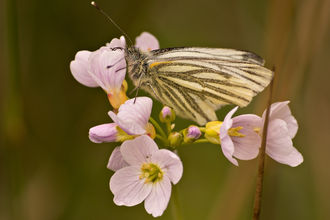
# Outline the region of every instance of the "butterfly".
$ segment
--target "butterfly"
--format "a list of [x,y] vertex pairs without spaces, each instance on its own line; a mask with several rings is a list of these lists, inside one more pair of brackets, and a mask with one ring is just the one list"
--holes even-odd
[[[233,104],[242,107],[248,105],[254,96],[263,90],[272,80],[274,72],[264,67],[264,60],[256,54],[246,51],[231,49],[210,48],[198,47],[184,47],[168,48],[149,51],[143,51],[133,46],[124,48],[118,47],[112,49],[124,49],[128,72],[131,79],[136,87],[137,91],[141,88],[149,93],[157,99],[163,104],[173,108],[177,116],[194,121],[200,125],[205,125],[207,122],[217,120],[215,112],[223,106]],[[125,32],[103,11],[97,6],[95,2],[91,2],[92,5],[106,16],[129,40],[134,45]]]
[[137,89],[141,88],[149,93],[165,105],[173,108],[177,116],[195,121],[198,125],[205,125],[207,122],[217,120],[215,111],[226,105],[247,106],[255,95],[262,91],[272,80],[274,72],[264,67],[264,60],[257,55],[251,52],[232,49],[227,49],[196,47],[181,47],[160,49],[151,51],[142,51],[138,48],[132,46],[125,48],[125,57],[129,75]]

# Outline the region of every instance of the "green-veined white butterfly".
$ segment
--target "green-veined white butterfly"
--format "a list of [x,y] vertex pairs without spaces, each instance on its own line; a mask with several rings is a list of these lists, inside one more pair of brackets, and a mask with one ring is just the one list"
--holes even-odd
[[271,81],[273,77],[273,72],[263,66],[264,60],[256,54],[250,52],[231,49],[226,49],[195,47],[187,47],[167,48],[146,52],[132,46],[125,48],[125,58],[127,62],[128,72],[131,79],[136,87],[140,87],[165,104],[173,108],[178,116],[195,121],[200,125],[204,125],[209,121],[218,120],[214,111],[220,109],[222,106],[232,104],[240,106],[245,106],[249,104],[253,96],[262,91]]

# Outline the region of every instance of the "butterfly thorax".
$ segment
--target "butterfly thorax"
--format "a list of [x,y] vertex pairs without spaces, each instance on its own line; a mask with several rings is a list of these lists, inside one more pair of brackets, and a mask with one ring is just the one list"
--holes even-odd
[[140,49],[133,46],[125,48],[125,58],[127,62],[128,71],[129,75],[135,86],[138,86],[141,77],[142,77],[146,76],[148,67],[148,63],[147,63],[149,55],[147,52],[144,52],[140,50]]

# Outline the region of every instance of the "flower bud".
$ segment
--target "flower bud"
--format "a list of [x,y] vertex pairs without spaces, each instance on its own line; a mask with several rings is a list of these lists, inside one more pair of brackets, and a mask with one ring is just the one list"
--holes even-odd
[[222,124],[222,122],[218,121],[212,121],[208,123],[207,123],[205,127],[205,138],[211,142],[211,143],[216,144],[220,144],[220,135],[219,137],[220,132],[220,128]]
[[184,129],[183,134],[184,138],[184,142],[191,144],[201,137],[202,133],[201,132],[197,126],[192,125],[190,126],[186,129]]
[[166,122],[170,122],[174,121],[176,116],[174,110],[171,108],[167,106],[165,106],[160,113],[159,116],[160,121],[164,123]]
[[90,129],[89,133],[89,137],[91,141],[95,143],[110,142],[124,142],[124,141],[133,139],[133,136],[126,133],[118,126],[114,123],[109,123],[111,124],[105,124],[97,126],[94,127]]
[[172,132],[169,136],[168,138],[170,146],[175,147],[176,147],[180,146],[183,140],[183,137],[181,133],[177,132]]

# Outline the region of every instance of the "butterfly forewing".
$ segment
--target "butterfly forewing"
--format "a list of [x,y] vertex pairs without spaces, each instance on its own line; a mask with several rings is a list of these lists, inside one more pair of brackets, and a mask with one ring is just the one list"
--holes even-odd
[[168,48],[156,50],[152,51],[153,55],[155,55],[158,59],[162,59],[162,58],[170,60],[175,58],[182,57],[196,58],[197,60],[201,58],[212,58],[230,60],[241,60],[259,64],[262,65],[264,64],[264,60],[256,54],[246,51],[231,49],[214,48],[194,47],[178,47],[176,48]]

